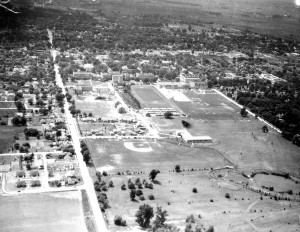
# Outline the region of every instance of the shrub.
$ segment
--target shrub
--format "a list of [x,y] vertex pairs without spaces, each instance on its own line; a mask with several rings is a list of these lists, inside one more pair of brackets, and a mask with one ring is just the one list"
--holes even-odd
[[140,183],[137,185],[139,189],[143,189],[143,185]]
[[103,186],[102,186],[101,190],[103,191],[107,191],[108,189],[109,188],[105,185]]
[[192,192],[193,190],[193,193],[197,193],[197,188],[193,188]]
[[139,199],[142,201],[146,200],[144,199],[146,198],[142,195],[138,197],[140,198]]
[[121,216],[115,216],[114,220],[114,224],[118,226],[126,226],[127,225],[125,220],[123,220]]
[[225,194],[225,198],[226,198],[230,199],[230,195],[231,194],[227,193]]
[[212,199],[210,199],[210,202],[214,202],[214,200]]
[[152,194],[148,196],[149,200],[154,200],[155,199],[154,194],[153,196]]
[[151,182],[149,185],[148,183],[148,188],[151,189],[153,189],[153,184]]
[[136,195],[139,196],[143,195],[142,189],[141,191],[140,189],[136,191]]

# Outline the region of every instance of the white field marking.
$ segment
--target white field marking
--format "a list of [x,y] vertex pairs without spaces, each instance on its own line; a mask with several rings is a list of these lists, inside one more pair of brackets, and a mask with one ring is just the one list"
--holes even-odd
[[105,165],[107,166],[103,166],[95,169],[100,172],[107,171],[111,171],[115,169],[116,168],[110,165]]
[[153,150],[150,146],[146,148],[138,148],[134,146],[133,142],[124,142],[124,146],[128,149],[133,151],[145,153],[148,152],[152,152]]

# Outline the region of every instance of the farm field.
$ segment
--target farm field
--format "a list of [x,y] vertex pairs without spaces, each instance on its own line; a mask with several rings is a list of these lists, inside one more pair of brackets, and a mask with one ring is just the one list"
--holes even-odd
[[[242,30],[248,29],[259,33],[291,37],[291,33],[295,36],[300,36],[300,30],[298,26],[299,20],[299,7],[297,8],[294,0],[287,1],[283,0],[267,0],[263,1],[257,0],[250,1],[246,0],[227,0],[223,1],[219,0],[166,0],[162,1],[158,0],[145,1],[139,0],[120,1],[104,1],[102,5],[103,11],[109,16],[113,15],[114,11],[118,11],[119,16],[134,14],[148,14],[169,15],[178,20],[183,19],[198,23],[200,20],[200,24],[209,26],[208,24],[211,22],[218,24],[224,25]],[[274,15],[280,15],[280,18],[273,18]]]
[[13,147],[14,141],[13,137],[19,133],[23,133],[23,131],[25,127],[21,127],[5,126],[0,126],[0,153],[7,153],[9,148],[11,148],[12,145]]
[[65,8],[69,7],[89,12],[93,12],[99,9],[104,13],[105,17],[111,17],[115,18],[124,16],[152,14],[163,16],[168,15],[174,21],[184,21],[196,24],[195,29],[200,28],[199,31],[204,26],[206,31],[212,24],[225,26],[242,30],[250,30],[259,33],[293,38],[300,36],[299,22],[299,15],[300,7],[297,7],[294,0],[263,0],[265,1],[257,0],[250,1],[248,0],[173,0],[151,0],[147,1],[139,0],[129,0],[125,1],[121,0],[110,1],[110,0],[101,1],[101,4],[97,3],[89,3],[79,0],[67,0],[63,1],[57,0],[53,0],[51,8]]
[[27,194],[7,197],[3,196],[0,196],[0,223],[1,231],[6,232],[21,232],[42,231],[55,232],[59,231],[70,232],[87,232],[83,216],[83,213],[81,201],[81,194],[78,190],[72,192],[33,194]]
[[174,108],[169,102],[160,92],[154,88],[156,87],[146,85],[142,86],[141,85],[131,86],[131,90],[134,96],[138,99],[141,104],[142,108]]

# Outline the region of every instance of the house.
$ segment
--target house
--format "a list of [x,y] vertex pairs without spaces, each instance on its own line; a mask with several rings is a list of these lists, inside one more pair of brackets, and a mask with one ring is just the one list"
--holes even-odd
[[117,75],[112,75],[112,82],[115,83],[123,83],[123,75],[119,74]]

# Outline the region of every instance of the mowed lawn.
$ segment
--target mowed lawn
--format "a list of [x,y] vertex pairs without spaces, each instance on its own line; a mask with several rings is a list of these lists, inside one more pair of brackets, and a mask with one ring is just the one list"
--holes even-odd
[[86,114],[92,113],[94,117],[107,117],[112,116],[114,115],[113,108],[113,102],[111,101],[103,101],[97,100],[92,101],[84,100],[76,100],[75,102],[76,108],[80,109],[81,111],[81,113],[88,113]]
[[86,229],[83,214],[81,198],[81,193],[78,191],[74,191],[70,192],[33,194],[27,194],[15,196],[0,196],[0,231],[3,232],[56,232],[60,231],[67,232],[86,232]]
[[164,96],[155,89],[155,87],[147,85],[135,85],[137,86],[132,86],[131,89],[133,94],[140,102],[142,107],[145,108],[173,108],[173,107]]
[[226,99],[224,97],[213,91],[205,91],[205,94],[203,94],[199,91],[195,90],[183,90],[183,92],[192,102],[175,102],[177,106],[181,109],[190,117],[194,119],[221,120],[233,120],[239,118],[240,108]]
[[93,161],[96,168],[100,169],[106,166],[114,171],[111,172],[116,173],[119,171],[123,172],[127,170],[139,172],[142,171],[148,171],[154,168],[157,168],[164,172],[172,171],[174,168],[178,163],[181,167],[186,169],[191,168],[211,168],[222,167],[229,164],[220,154],[220,153],[212,148],[194,148],[182,146],[178,146],[178,143],[172,143],[164,141],[142,140],[121,140],[117,141],[113,140],[93,139],[86,139],[87,143],[92,156]]
[[[254,117],[250,115],[246,118],[240,117],[240,108],[219,94],[205,91],[208,94],[202,94],[204,91],[184,90],[185,95],[195,101],[191,102],[175,102],[189,117],[185,120],[189,122],[191,126],[188,130],[192,135],[207,135],[213,138],[216,143],[212,146],[224,154],[240,168],[251,173],[251,170],[260,168],[290,172],[295,175],[299,175],[300,171],[300,147],[294,145],[289,141],[283,138],[281,134],[270,128],[268,133],[263,133],[262,130],[263,123]],[[155,127],[159,129],[163,132],[173,132],[179,129],[183,129],[182,122],[182,118],[176,118],[169,120],[159,117],[150,118]]]
[[4,126],[0,126],[0,153],[7,153],[10,147],[11,149],[12,145],[13,147],[14,141],[13,137],[19,133],[21,133],[23,132],[25,127]]

